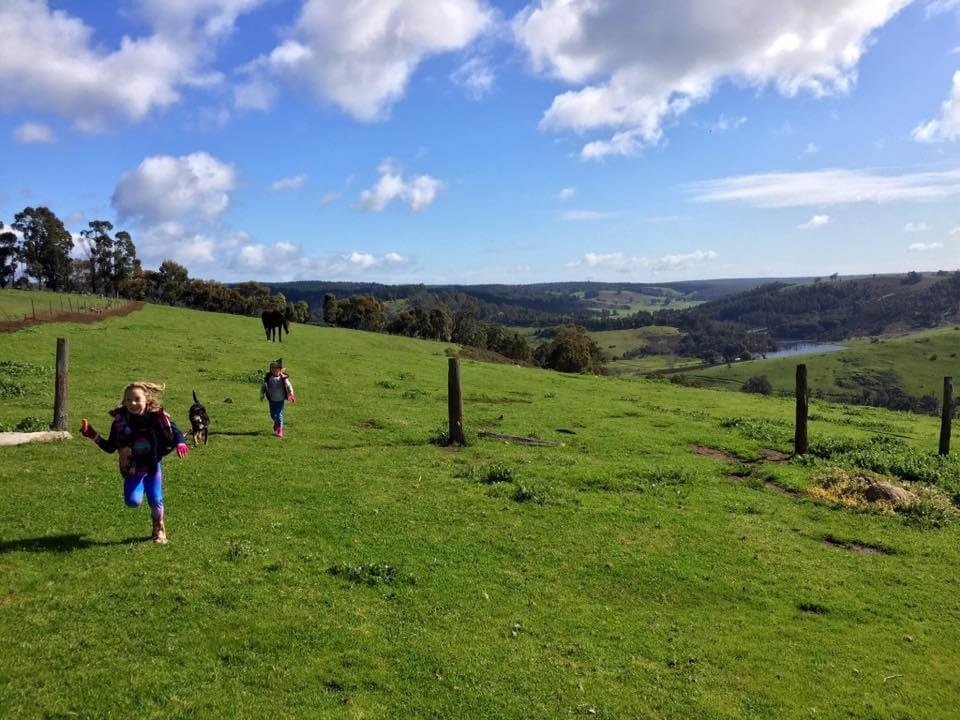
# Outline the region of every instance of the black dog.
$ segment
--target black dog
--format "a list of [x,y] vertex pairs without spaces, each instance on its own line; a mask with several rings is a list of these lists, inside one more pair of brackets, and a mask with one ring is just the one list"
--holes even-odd
[[208,434],[210,422],[209,417],[205,408],[198,400],[195,391],[193,391],[193,398],[194,402],[189,409],[188,413],[191,426],[191,435],[193,439],[193,443],[195,447],[199,444],[200,440],[206,445],[208,441]]

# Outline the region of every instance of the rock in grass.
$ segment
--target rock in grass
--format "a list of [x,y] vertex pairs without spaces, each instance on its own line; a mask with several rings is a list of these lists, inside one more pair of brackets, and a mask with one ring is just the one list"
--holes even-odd
[[864,478],[868,484],[865,494],[866,499],[871,502],[886,501],[894,504],[909,503],[915,500],[916,496],[909,491],[901,487],[888,483],[875,480],[868,478]]

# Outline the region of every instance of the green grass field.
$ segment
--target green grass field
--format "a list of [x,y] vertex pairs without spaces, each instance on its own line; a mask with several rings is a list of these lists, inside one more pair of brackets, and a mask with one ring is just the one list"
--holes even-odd
[[[793,391],[796,365],[802,361],[808,368],[808,381],[811,389],[820,389],[831,395],[856,395],[861,384],[857,375],[865,373],[867,377],[885,378],[904,389],[908,394],[919,397],[931,393],[941,396],[944,376],[950,376],[960,380],[960,331],[952,326],[893,338],[881,338],[878,343],[863,339],[842,342],[849,350],[798,357],[753,360],[696,372],[695,375],[734,381],[741,384],[752,376],[766,374],[775,390]],[[733,390],[738,385],[730,385]]]
[[[482,439],[457,452],[427,442],[446,423],[446,345],[340,329],[295,325],[283,345],[266,343],[257,319],[150,306],[139,312],[91,325],[43,325],[0,336],[0,368],[8,394],[0,399],[0,423],[10,427],[26,416],[51,417],[55,337],[70,340],[70,423],[89,417],[102,432],[129,379],[166,382],[165,404],[182,427],[194,389],[214,421],[209,445],[164,462],[169,546],[149,543],[149,513],[124,508],[115,460],[84,439],[0,449],[0,717],[21,718],[871,718],[949,718],[960,695],[960,522],[933,528],[929,519],[840,510],[816,503],[803,492],[827,466],[857,462],[924,476],[954,494],[960,493],[960,461],[935,459],[938,425],[932,418],[813,402],[811,440],[839,452],[841,440],[857,447],[832,459],[777,464],[758,459],[761,447],[790,451],[792,405],[783,400],[679,387],[663,382],[580,376],[463,361],[462,374],[468,432],[484,429],[557,441],[556,447],[529,447]],[[287,438],[276,439],[253,376],[282,354],[299,400],[287,409]],[[694,443],[750,460],[746,465],[692,453]],[[825,542],[826,537],[886,551],[862,555]]]
[[[597,298],[593,301],[596,309],[601,310],[606,309],[611,311],[614,317],[628,316],[640,311],[655,312],[666,308],[676,310],[686,309],[702,304],[702,301],[696,301],[688,300],[683,294],[668,288],[660,288],[664,295],[654,295],[626,290],[620,292],[603,290],[599,292]],[[664,303],[665,299],[669,299],[669,303]]]

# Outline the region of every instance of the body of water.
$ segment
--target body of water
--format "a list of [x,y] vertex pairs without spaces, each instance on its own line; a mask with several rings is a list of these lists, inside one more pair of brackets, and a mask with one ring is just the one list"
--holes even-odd
[[769,359],[800,356],[807,355],[839,351],[849,349],[845,346],[802,341],[787,341],[778,343],[779,349],[774,352],[768,352],[765,357]]

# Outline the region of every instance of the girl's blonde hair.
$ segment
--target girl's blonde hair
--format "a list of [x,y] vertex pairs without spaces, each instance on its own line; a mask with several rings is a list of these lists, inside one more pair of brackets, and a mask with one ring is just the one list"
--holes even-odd
[[162,409],[157,395],[164,391],[165,385],[142,381],[136,381],[128,384],[124,389],[121,400],[121,406],[123,405],[127,394],[131,389],[140,389],[146,395],[146,404],[145,411],[150,412],[154,412]]

